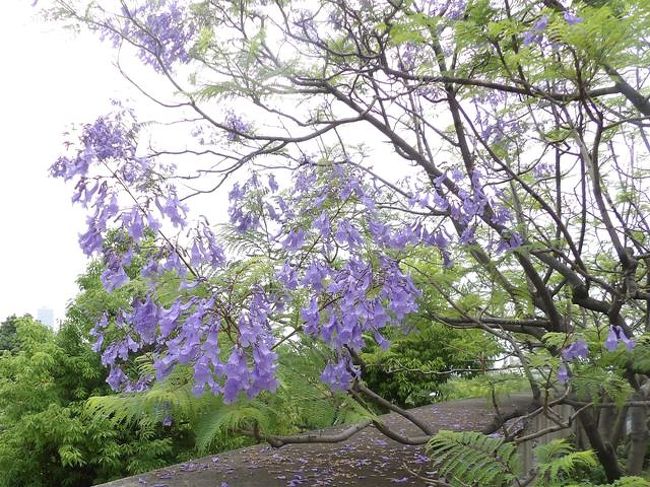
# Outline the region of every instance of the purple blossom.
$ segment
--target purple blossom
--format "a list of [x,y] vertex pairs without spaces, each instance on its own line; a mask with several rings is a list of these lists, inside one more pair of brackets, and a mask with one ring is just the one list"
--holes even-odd
[[197,241],[195,240],[192,245],[190,252],[190,262],[192,266],[196,268],[201,265],[203,261],[203,257],[202,252]]
[[324,211],[314,220],[313,225],[320,233],[321,237],[327,240],[331,238],[332,232],[331,222],[329,217],[327,213]]
[[540,43],[543,37],[543,33],[549,25],[549,16],[545,15],[538,19],[535,23],[532,28],[524,33],[523,37],[523,41],[524,45],[530,45],[534,43]]
[[460,237],[460,238],[459,242],[464,245],[472,244],[475,242],[474,227],[468,226],[467,226],[463,231]]
[[230,221],[234,225],[236,230],[240,233],[244,233],[248,231],[253,230],[259,226],[259,216],[249,211],[245,211],[240,207],[236,207],[232,206],[229,211]]
[[566,348],[562,351],[562,356],[565,360],[570,361],[577,359],[586,359],[589,352],[587,344],[584,339],[579,339]]
[[499,242],[496,249],[497,254],[507,250],[515,249],[523,245],[523,239],[521,235],[517,232],[511,232],[510,236],[505,236],[500,238]]
[[304,245],[305,239],[305,232],[301,229],[294,230],[290,230],[282,244],[285,250],[290,252],[294,252],[300,249]]
[[241,186],[237,183],[234,183],[229,193],[229,200],[232,202],[237,202],[242,199],[245,195],[245,192]]
[[316,299],[312,298],[307,306],[301,309],[301,317],[305,322],[305,333],[313,336],[317,335],[319,329],[320,319],[320,312],[318,303]]
[[306,271],[303,278],[303,284],[311,287],[314,291],[320,292],[324,290],[323,281],[329,274],[329,270],[323,263],[319,262],[311,262]]
[[79,236],[79,243],[85,255],[89,256],[97,251],[102,249],[103,243],[103,238],[102,233],[104,229],[94,218],[88,218],[88,230]]
[[358,368],[351,363],[349,357],[343,357],[336,362],[327,364],[321,375],[321,379],[325,384],[329,385],[332,390],[337,391],[345,391],[350,388],[354,379],[358,376],[359,372]]
[[568,370],[565,364],[560,364],[559,369],[558,367],[557,378],[559,383],[561,384],[565,384],[569,379],[569,375]]
[[177,300],[166,310],[163,306],[159,310],[159,321],[160,337],[164,338],[168,337],[179,324],[179,319],[183,310],[181,302]]
[[130,212],[126,212],[122,214],[122,225],[127,231],[132,238],[137,242],[143,238],[144,234],[144,224],[142,216],[140,211],[137,207],[133,207]]
[[569,11],[565,11],[563,15],[564,19],[567,23],[569,25],[574,25],[583,21],[583,19],[577,16],[573,13]]
[[211,368],[209,359],[205,356],[204,356],[197,359],[194,365],[194,382],[193,393],[198,396],[203,393],[206,386],[214,392],[221,392],[220,389],[214,379],[214,374]]
[[607,350],[611,352],[615,350],[616,350],[618,343],[618,335],[614,327],[610,327],[609,332],[604,344]]
[[494,205],[493,208],[494,214],[492,218],[492,222],[497,225],[503,226],[510,222],[512,218],[511,212],[505,207],[501,205]]
[[110,292],[121,287],[129,281],[128,277],[122,266],[118,266],[117,268],[113,269],[108,268],[103,271],[101,275],[101,281],[105,289]]
[[386,350],[390,347],[390,343],[381,333],[377,332],[375,332],[374,337],[376,342],[380,347],[381,349],[385,351]]
[[[316,173],[311,165],[306,165],[295,175],[294,188],[294,194],[298,196],[302,196],[307,194],[314,189],[316,183],[317,177]],[[304,164],[313,164],[310,159],[306,158]]]
[[370,219],[368,222],[368,229],[371,236],[374,242],[382,246],[386,246],[390,244],[391,238],[391,233],[390,228],[386,225],[374,219]]
[[253,397],[264,390],[273,392],[277,389],[278,383],[276,376],[277,362],[278,355],[272,351],[268,343],[261,343],[254,347],[252,354],[253,358],[253,367],[251,375],[251,384],[247,391],[248,397]]
[[224,123],[225,128],[228,132],[226,138],[230,141],[238,141],[241,135],[245,135],[251,131],[251,125],[233,112],[234,111],[229,111],[226,116]]
[[121,368],[116,366],[110,368],[109,374],[106,381],[110,386],[114,390],[119,390],[124,384],[128,383],[128,379]]
[[135,300],[133,307],[133,312],[127,316],[127,320],[131,322],[133,328],[139,335],[143,343],[150,344],[154,342],[157,329],[159,323],[160,311],[158,307],[151,296],[147,296],[146,300]]
[[124,4],[122,13],[124,18],[122,25],[117,25],[115,21],[109,21],[103,32],[104,36],[112,40],[115,45],[121,43],[123,38],[131,40],[139,49],[138,53],[143,62],[151,66],[158,72],[164,72],[172,68],[175,63],[187,63],[191,60],[188,49],[196,31],[195,23],[186,21],[189,17],[187,9],[173,0],[162,0],[155,2],[144,2],[131,10]]
[[296,271],[294,270],[288,262],[285,262],[280,270],[276,274],[276,276],[281,283],[288,289],[292,290],[296,288],[298,284],[298,279]]
[[544,31],[548,27],[550,18],[546,15],[543,15],[541,18],[536,21],[534,25],[534,29],[538,31]]
[[339,222],[335,236],[337,241],[342,244],[346,244],[351,249],[355,248],[359,246],[363,243],[360,233],[354,225],[347,220],[341,220]]
[[217,238],[213,231],[205,224],[201,232],[202,236],[199,245],[204,258],[214,267],[219,267],[226,263],[226,256],[224,251],[220,244],[217,242]]
[[184,276],[187,272],[187,269],[185,265],[179,257],[178,253],[175,248],[171,248],[173,249],[168,249],[168,254],[164,263],[161,268],[166,271],[176,272],[180,277]]
[[72,201],[74,203],[80,202],[86,209],[93,198],[93,197],[101,185],[96,179],[92,185],[90,179],[82,176],[75,187],[75,192],[73,196]]
[[235,348],[232,352],[228,361],[225,365],[225,372],[227,376],[223,391],[224,402],[229,403],[233,403],[240,391],[247,389],[250,372],[248,368],[244,354],[240,349]]
[[616,325],[610,327],[608,335],[604,343],[605,347],[608,351],[612,352],[616,350],[619,342],[624,343],[628,351],[630,351],[634,348],[635,344],[634,340],[627,337],[621,327]]
[[[122,122],[123,114],[118,115],[101,117],[91,124],[84,125],[80,138],[81,148],[77,150],[76,157],[60,157],[50,168],[51,175],[55,177],[61,177],[66,181],[74,177],[86,177],[92,165],[98,162],[103,162],[113,160],[122,160],[134,157],[136,148],[131,132],[138,130],[134,127],[129,128]],[[91,196],[87,193],[84,204],[88,202]],[[80,200],[81,194],[74,198]]]
[[173,224],[175,226],[183,228],[186,224],[186,215],[188,211],[188,207],[178,199],[175,191],[171,187],[168,196],[161,201],[161,198],[156,198],[156,204],[161,214],[169,219]]
[[269,188],[270,188],[272,192],[277,192],[279,188],[279,187],[275,178],[273,174],[269,174],[268,176],[268,180]]

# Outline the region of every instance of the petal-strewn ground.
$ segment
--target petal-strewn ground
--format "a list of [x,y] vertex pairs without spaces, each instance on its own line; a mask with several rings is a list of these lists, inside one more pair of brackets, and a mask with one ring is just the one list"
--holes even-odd
[[[373,428],[367,428],[345,442],[334,444],[289,445],[278,449],[265,445],[259,445],[203,458],[102,485],[106,487],[285,487],[313,486],[342,487],[374,487],[421,486],[426,484],[418,475],[425,477],[430,469],[423,447],[405,446],[388,439]],[[461,431],[479,430],[491,423],[494,417],[494,408],[484,399],[470,399],[436,404],[415,409],[416,415],[425,419],[437,429],[445,429]],[[401,417],[392,414],[384,417],[386,423],[401,432],[417,434],[416,430]],[[517,406],[524,409],[530,398],[522,395],[510,397],[500,408],[502,415]]]

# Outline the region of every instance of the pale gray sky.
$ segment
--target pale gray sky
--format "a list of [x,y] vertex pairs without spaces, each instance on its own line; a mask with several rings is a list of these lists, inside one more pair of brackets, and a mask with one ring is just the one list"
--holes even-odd
[[76,294],[75,278],[85,268],[86,260],[78,246],[77,237],[84,227],[84,215],[81,209],[72,207],[70,200],[73,188],[47,176],[48,167],[62,151],[63,133],[71,122],[88,122],[109,109],[109,98],[122,98],[127,91],[126,83],[112,67],[110,46],[102,44],[90,35],[76,37],[55,25],[45,23],[38,17],[29,0],[8,0],[3,5],[3,13],[0,17],[0,43],[3,47],[2,72],[0,76],[0,144],[0,257],[2,264],[0,282],[0,320],[11,314],[36,313],[39,307],[53,308],[56,320],[63,318],[66,303]]
[[[63,151],[64,133],[71,123],[86,123],[109,111],[111,99],[129,100],[139,114],[150,120],[164,120],[166,112],[134,90],[113,66],[114,52],[110,45],[102,43],[90,33],[75,35],[62,29],[61,25],[45,23],[31,5],[32,0],[5,0],[0,21],[0,40],[4,54],[0,79],[0,144],[0,255],[2,266],[0,281],[0,320],[11,314],[36,313],[40,307],[53,308],[56,321],[63,318],[66,305],[77,293],[75,278],[86,269],[87,261],[78,246],[78,236],[85,228],[85,212],[71,204],[72,186],[48,177],[48,168]],[[123,54],[129,73],[146,86],[155,88],[156,95],[170,95],[170,87],[150,70],[143,70],[131,55]],[[207,213],[213,219],[225,214],[224,193],[193,201],[193,208]],[[390,163],[392,158],[382,150],[376,163],[392,174],[403,178],[405,168],[401,163],[398,176]],[[374,139],[377,135],[368,129],[367,137],[362,128],[358,142]],[[46,6],[46,0],[42,0],[38,6]]]

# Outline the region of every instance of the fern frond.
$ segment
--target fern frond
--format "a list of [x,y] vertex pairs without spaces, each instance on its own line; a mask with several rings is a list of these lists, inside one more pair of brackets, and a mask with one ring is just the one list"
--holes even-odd
[[165,381],[157,382],[146,392],[92,397],[86,403],[86,413],[99,415],[108,419],[115,424],[153,423],[162,421],[164,417],[172,413],[177,417],[181,417],[191,422],[202,415],[204,411],[218,407],[221,403],[221,399],[209,394],[197,397],[192,392],[191,378],[183,368],[179,366]]
[[626,477],[622,477],[611,484],[603,484],[595,485],[591,483],[568,484],[562,487],[650,487],[650,481],[647,480],[640,477],[632,476],[628,476]]
[[262,432],[272,429],[271,424],[273,421],[261,408],[253,407],[242,407],[236,404],[234,405],[227,405],[204,414],[195,427],[196,443],[197,450],[201,453],[206,453],[216,438],[231,433],[235,433],[240,429],[250,429],[254,426]]
[[459,485],[474,484],[489,487],[497,487],[509,485],[516,479],[520,469],[516,446],[501,439],[487,436],[477,432],[464,432],[440,431],[427,443],[427,451],[440,475],[448,478],[452,485]]
[[565,439],[556,439],[535,448],[535,455],[537,459],[538,469],[538,480],[536,484],[541,486],[552,485],[561,485],[566,482],[572,473],[579,468],[594,468],[599,464],[593,451],[589,450],[585,451],[574,451],[574,448]]

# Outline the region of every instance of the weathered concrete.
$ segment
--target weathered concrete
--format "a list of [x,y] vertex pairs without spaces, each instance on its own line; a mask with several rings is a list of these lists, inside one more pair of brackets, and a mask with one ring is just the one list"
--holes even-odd
[[[422,447],[405,446],[388,439],[373,428],[367,428],[345,442],[334,444],[289,445],[275,450],[267,445],[259,445],[203,458],[133,477],[128,478],[101,485],[108,487],[293,487],[306,486],[353,487],[370,487],[421,486],[426,484],[418,475],[427,476],[428,463]],[[462,431],[480,430],[491,422],[495,412],[485,399],[470,399],[436,404],[415,409],[417,416],[424,419],[437,430],[445,429]],[[414,434],[418,431],[402,418],[391,414],[382,418],[391,426],[401,432]],[[500,408],[502,415],[516,406],[523,407],[529,401],[529,397],[521,395],[510,398]]]

